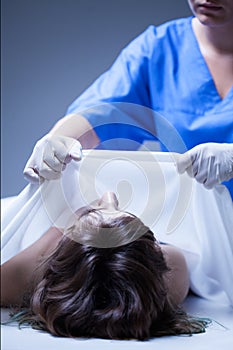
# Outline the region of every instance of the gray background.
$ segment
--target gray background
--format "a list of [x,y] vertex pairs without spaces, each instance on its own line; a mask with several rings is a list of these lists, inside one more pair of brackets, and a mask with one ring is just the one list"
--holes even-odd
[[4,197],[18,194],[27,184],[23,177],[23,169],[36,141],[44,135],[60,117],[64,115],[69,104],[101,74],[111,65],[122,48],[151,24],[157,25],[171,19],[187,16],[191,14],[186,0],[96,0],[2,0],[2,98],[1,102],[2,162],[2,192],[0,196]]

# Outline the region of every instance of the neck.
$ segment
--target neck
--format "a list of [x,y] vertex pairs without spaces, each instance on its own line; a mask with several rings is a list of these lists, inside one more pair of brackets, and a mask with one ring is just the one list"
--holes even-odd
[[206,50],[211,50],[216,53],[227,54],[233,54],[233,42],[231,33],[233,33],[233,22],[230,22],[224,25],[215,26],[211,26],[203,24],[196,18],[193,18],[193,28],[200,46],[206,47]]

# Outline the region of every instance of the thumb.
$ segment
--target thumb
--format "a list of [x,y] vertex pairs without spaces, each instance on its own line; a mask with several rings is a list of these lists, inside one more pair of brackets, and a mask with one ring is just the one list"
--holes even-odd
[[178,173],[182,174],[183,173],[192,165],[192,159],[189,153],[190,152],[185,152],[187,153],[181,154],[179,155],[176,160],[177,160],[176,163]]

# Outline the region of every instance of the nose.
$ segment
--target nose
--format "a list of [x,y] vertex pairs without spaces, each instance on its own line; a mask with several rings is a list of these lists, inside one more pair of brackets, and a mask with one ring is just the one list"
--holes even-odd
[[99,204],[100,206],[107,209],[118,209],[119,202],[118,201],[116,194],[113,192],[108,191],[110,192],[105,192],[101,198],[100,197]]

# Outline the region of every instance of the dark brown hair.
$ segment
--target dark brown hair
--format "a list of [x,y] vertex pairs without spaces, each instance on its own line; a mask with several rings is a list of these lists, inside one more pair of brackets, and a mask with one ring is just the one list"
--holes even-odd
[[[107,233],[117,235],[120,240],[116,246],[109,248],[100,248],[93,244],[80,244],[73,238],[84,225],[77,225],[70,228],[67,235],[64,235],[56,249],[42,264],[43,270],[42,276],[35,286],[27,310],[21,318],[21,323],[26,321],[34,327],[48,331],[54,335],[69,337],[95,337],[115,339],[132,339],[144,340],[155,336],[185,334],[191,334],[205,331],[206,321],[197,320],[189,316],[179,307],[172,302],[169,298],[164,276],[169,270],[160,247],[153,234],[138,218],[131,216],[122,216],[107,222],[95,212],[90,220],[90,215],[82,215],[82,222],[89,222],[85,227],[86,235],[88,230],[89,242],[91,236],[94,242],[101,240],[101,231],[105,237]],[[135,238],[125,245],[124,241],[129,242],[129,237]],[[136,234],[143,231],[142,235]]]

